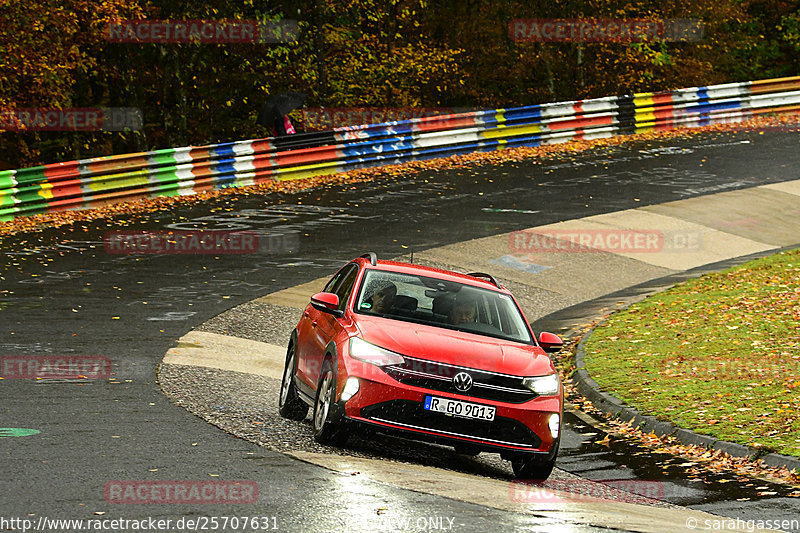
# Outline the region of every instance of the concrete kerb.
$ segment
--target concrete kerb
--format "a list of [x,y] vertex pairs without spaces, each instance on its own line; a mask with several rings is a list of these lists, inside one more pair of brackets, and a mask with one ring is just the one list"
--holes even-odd
[[800,473],[800,459],[773,453],[769,453],[759,458],[769,466],[779,468],[784,466],[789,469]]
[[[582,337],[576,348],[574,356],[575,370],[570,378],[580,394],[590,400],[597,409],[643,431],[651,432],[659,436],[673,436],[681,443],[721,451],[733,457],[761,460],[770,467],[783,468],[800,472],[800,458],[774,453],[767,453],[757,448],[721,440],[711,436],[700,434],[686,428],[679,428],[668,422],[660,420],[652,415],[643,414],[623,401],[601,390],[599,384],[591,377],[586,368],[584,346],[596,327],[606,322],[607,317],[588,330]],[[685,280],[696,274],[722,270],[734,264],[740,264],[749,260],[764,256],[763,251],[711,265],[707,265],[664,278],[669,279],[679,276]],[[798,244],[769,251],[770,255],[797,248]],[[661,292],[675,285],[675,283],[663,286],[656,292]],[[622,308],[615,310],[613,314],[624,310],[636,301],[632,301]],[[652,280],[642,285],[650,285],[660,280]],[[623,292],[637,289],[632,287]],[[644,294],[640,300],[651,294]]]

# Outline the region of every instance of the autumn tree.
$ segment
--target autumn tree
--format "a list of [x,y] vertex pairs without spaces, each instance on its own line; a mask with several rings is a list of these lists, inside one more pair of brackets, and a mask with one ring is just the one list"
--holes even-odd
[[[71,107],[109,105],[106,94],[88,95],[77,89],[78,82],[96,73],[106,43],[102,32],[109,21],[116,18],[134,18],[142,15],[138,0],[103,0],[99,2],[87,0],[0,0],[0,109],[35,107]],[[25,133],[2,132],[0,136],[0,149],[9,157],[13,154],[20,162],[36,157],[43,144],[65,146],[63,134],[29,132]]]
[[448,46],[431,38],[422,22],[430,8],[428,0],[312,0],[299,3],[302,33],[298,46],[291,56],[292,63],[281,69],[285,83],[302,87],[310,93],[315,103],[332,106],[433,106],[450,102],[457,87],[464,83],[465,73],[460,65],[462,50]]

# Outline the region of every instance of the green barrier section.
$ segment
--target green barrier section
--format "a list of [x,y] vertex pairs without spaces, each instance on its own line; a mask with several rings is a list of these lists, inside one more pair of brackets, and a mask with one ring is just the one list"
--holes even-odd
[[157,151],[149,156],[148,160],[151,166],[157,166],[168,165],[177,163],[175,156],[176,150],[174,149],[166,149]]
[[12,170],[7,171],[0,171],[0,195],[3,194],[3,189],[10,189],[16,187],[17,183],[15,177],[16,171]]
[[46,166],[40,166],[38,167],[34,167],[17,170],[15,176],[17,183],[21,185],[38,183],[46,180],[45,172]]

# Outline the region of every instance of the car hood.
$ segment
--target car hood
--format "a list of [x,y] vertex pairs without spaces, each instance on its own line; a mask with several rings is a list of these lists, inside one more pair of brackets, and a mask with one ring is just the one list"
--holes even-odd
[[533,376],[554,373],[552,362],[540,347],[459,331],[378,317],[362,316],[357,322],[357,327],[363,340],[399,354],[443,363],[519,376]]

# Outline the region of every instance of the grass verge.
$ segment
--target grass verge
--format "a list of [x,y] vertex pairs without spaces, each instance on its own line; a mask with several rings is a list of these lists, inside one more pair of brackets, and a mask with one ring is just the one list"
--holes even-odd
[[788,455],[800,456],[800,248],[753,261],[718,273],[709,274],[676,286],[617,313],[595,329],[585,345],[586,369],[603,389],[640,410],[694,431],[722,439]]

